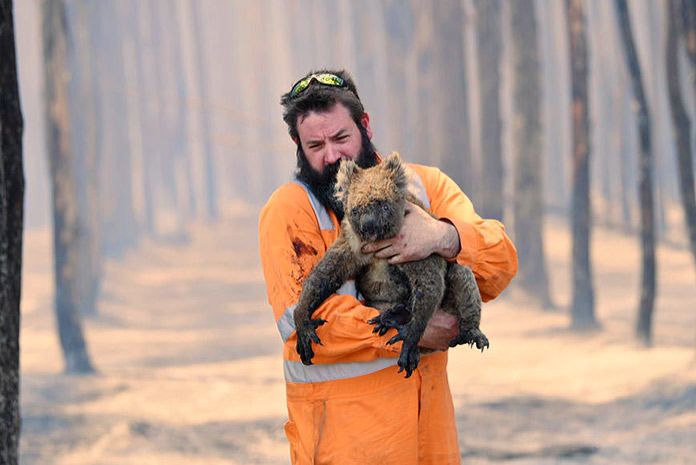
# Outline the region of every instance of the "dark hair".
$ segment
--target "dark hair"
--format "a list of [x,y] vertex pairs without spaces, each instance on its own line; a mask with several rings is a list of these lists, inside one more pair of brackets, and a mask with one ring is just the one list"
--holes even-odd
[[298,118],[306,115],[313,111],[318,112],[329,111],[335,104],[340,103],[346,107],[355,123],[360,127],[362,117],[365,111],[359,97],[355,83],[349,73],[344,70],[333,70],[324,69],[311,71],[305,75],[305,79],[313,74],[330,73],[341,77],[344,81],[344,85],[340,87],[323,85],[314,81],[302,92],[294,96],[290,96],[290,92],[282,95],[280,102],[284,109],[283,118],[287,125],[290,136],[294,139],[299,139],[297,128]]

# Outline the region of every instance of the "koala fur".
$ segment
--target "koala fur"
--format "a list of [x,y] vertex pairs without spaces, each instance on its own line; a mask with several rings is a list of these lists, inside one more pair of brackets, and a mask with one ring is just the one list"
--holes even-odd
[[408,378],[417,366],[420,358],[418,344],[432,315],[439,306],[445,311],[458,316],[460,333],[450,343],[451,347],[465,343],[474,344],[482,350],[489,345],[487,338],[479,329],[481,306],[481,297],[471,268],[447,261],[437,253],[419,261],[395,265],[361,252],[363,242],[395,237],[402,225],[407,200],[423,208],[422,204],[407,191],[407,179],[399,154],[395,153],[373,168],[361,169],[351,160],[343,161],[337,176],[336,195],[343,204],[345,213],[340,234],[305,280],[294,314],[297,336],[297,350],[304,364],[310,365],[314,355],[311,342],[321,344],[315,329],[326,321],[311,318],[313,311],[349,278],[355,276],[357,288],[365,298],[365,304],[380,309],[380,315],[368,322],[376,325],[373,331],[383,334],[391,327],[399,331],[387,344],[404,341],[398,363]]

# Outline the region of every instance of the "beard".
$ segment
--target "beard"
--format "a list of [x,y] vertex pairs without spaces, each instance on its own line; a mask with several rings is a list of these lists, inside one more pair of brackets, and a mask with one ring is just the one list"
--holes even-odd
[[[302,148],[300,143],[297,150],[297,170],[294,178],[306,184],[324,207],[333,211],[340,222],[344,216],[344,209],[342,203],[335,197],[335,186],[336,178],[340,165],[340,160],[330,165],[325,166],[323,171],[317,171],[310,164]],[[376,165],[378,161],[375,148],[363,127],[359,125],[362,140],[360,152],[355,160],[356,164],[362,168],[368,168]]]

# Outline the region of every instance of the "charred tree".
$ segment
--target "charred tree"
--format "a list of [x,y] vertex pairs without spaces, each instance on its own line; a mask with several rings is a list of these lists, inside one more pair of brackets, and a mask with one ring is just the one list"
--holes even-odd
[[645,95],[641,70],[634,42],[628,7],[626,0],[615,0],[621,38],[631,82],[637,115],[639,135],[639,197],[641,217],[641,227],[642,271],[640,300],[636,330],[636,334],[639,340],[647,346],[652,346],[652,324],[654,301],[656,293],[655,236],[655,226],[653,188],[653,162],[651,138],[651,123],[650,114]]
[[167,57],[171,71],[167,74],[171,82],[171,92],[173,99],[168,105],[172,111],[167,139],[168,152],[171,158],[166,169],[170,170],[173,188],[175,211],[178,221],[177,234],[183,236],[184,223],[191,220],[196,214],[196,207],[193,177],[193,161],[189,147],[187,90],[182,55],[180,17],[178,9],[174,5],[164,2],[160,2],[161,9],[160,14],[163,20],[160,25],[162,37],[161,43],[165,48],[162,54]]
[[74,161],[71,147],[69,119],[68,83],[69,79],[66,12],[64,2],[57,0],[43,0],[41,7],[44,56],[46,140],[52,192],[55,281],[55,302],[59,334],[68,373],[89,373],[94,371],[90,362],[83,333],[78,299],[79,295],[78,237],[82,232],[82,227],[79,223],[77,196],[75,186]]
[[201,102],[200,113],[200,124],[203,149],[204,167],[205,202],[206,214],[210,221],[217,221],[219,217],[218,193],[215,161],[212,140],[210,115],[211,109],[206,106],[210,100],[207,92],[208,84],[206,50],[203,43],[203,25],[200,18],[201,3],[191,1],[190,6],[192,34],[194,43],[193,57],[197,73],[198,96]]
[[432,10],[433,6],[431,2],[424,2],[417,0],[410,0],[409,5],[413,14],[414,26],[413,50],[415,65],[415,91],[413,97],[415,101],[414,107],[413,136],[415,152],[413,160],[419,163],[439,164],[439,160],[433,150],[433,144],[436,138],[435,134],[436,130],[433,123],[435,119],[434,96],[434,68],[432,64],[434,59],[432,41],[434,25]]
[[[677,0],[669,0],[668,11],[668,32],[666,50],[666,66],[671,113],[677,149],[677,164],[678,168],[680,193],[684,212],[684,217],[692,255],[696,266],[696,193],[694,183],[693,161],[691,135],[691,126],[688,115],[684,107],[680,84],[680,77],[678,65],[678,38],[680,30],[679,18],[688,18],[685,9],[690,8],[696,13],[696,9],[692,4],[688,6],[683,6],[685,2]],[[692,40],[696,41],[696,28],[690,32]],[[689,26],[689,21],[683,21],[684,26]],[[696,50],[696,42],[692,45]],[[684,33],[685,38],[690,37]]]
[[155,52],[152,39],[152,28],[150,24],[151,8],[149,4],[133,1],[132,4],[135,30],[133,34],[136,51],[136,77],[139,84],[136,88],[140,129],[142,176],[141,175],[143,196],[142,202],[143,216],[141,220],[140,227],[147,235],[154,236],[156,232],[155,217],[158,209],[155,204],[156,178],[156,165],[159,155],[156,143],[156,139],[159,134],[157,123],[159,106],[158,95],[153,84],[155,71]]
[[97,57],[96,63],[99,80],[102,84],[100,90],[104,104],[102,110],[104,129],[101,151],[100,175],[101,233],[102,251],[108,256],[121,257],[125,251],[136,246],[138,239],[138,229],[136,225],[132,191],[132,158],[128,124],[129,115],[126,89],[127,85],[125,73],[122,34],[125,2],[96,2],[100,27],[98,37],[98,46],[102,51]]
[[464,12],[461,0],[443,0],[434,4],[432,8],[434,24],[433,49],[434,66],[437,71],[432,75],[434,100],[427,103],[434,106],[436,130],[432,144],[432,148],[439,157],[439,164],[443,171],[471,196],[475,190],[472,184],[476,177],[471,161],[467,88],[468,84],[465,63],[464,22]]
[[503,221],[503,195],[504,190],[503,181],[504,177],[502,155],[502,126],[500,112],[500,62],[502,54],[502,39],[501,0],[476,0],[476,7],[477,25],[476,30],[478,49],[478,66],[481,124],[482,179],[481,195],[478,203],[481,214],[484,218],[490,218]]
[[545,309],[554,308],[550,297],[547,271],[545,261],[542,228],[544,206],[542,197],[541,140],[540,107],[541,96],[538,43],[534,0],[517,0],[510,3],[513,71],[513,97],[515,110],[513,115],[514,175],[514,229],[519,262],[519,270],[517,280],[518,287],[526,294],[538,302]]
[[94,52],[93,41],[96,35],[94,31],[95,5],[85,0],[73,3],[74,19],[73,41],[75,49],[71,69],[70,101],[76,103],[70,106],[70,116],[74,145],[77,197],[79,202],[78,207],[83,233],[78,236],[78,265],[80,269],[79,275],[83,277],[78,284],[79,292],[80,313],[84,316],[89,315],[94,316],[97,312],[97,302],[102,276],[99,206],[98,171],[98,157],[101,132],[98,85],[94,63]]
[[591,205],[590,200],[590,147],[588,105],[588,66],[586,26],[586,7],[585,0],[566,0],[570,51],[571,84],[572,88],[573,149],[572,168],[573,190],[572,206],[570,214],[572,226],[572,260],[573,294],[571,312],[572,321],[571,328],[579,330],[593,329],[598,327],[594,309],[595,305],[590,258]]
[[394,143],[393,148],[399,151],[405,159],[411,160],[415,149],[412,131],[408,130],[411,116],[409,102],[403,95],[404,90],[409,88],[408,61],[413,44],[414,28],[414,17],[409,3],[398,0],[385,0],[384,5],[384,15],[386,35],[386,51],[388,74],[392,83],[389,87],[388,98],[390,140]]
[[21,421],[20,406],[20,350],[19,345],[23,223],[24,219],[24,193],[25,185],[23,169],[22,139],[23,125],[18,85],[14,32],[13,5],[11,0],[0,0],[0,96],[0,191],[0,465],[18,465]]

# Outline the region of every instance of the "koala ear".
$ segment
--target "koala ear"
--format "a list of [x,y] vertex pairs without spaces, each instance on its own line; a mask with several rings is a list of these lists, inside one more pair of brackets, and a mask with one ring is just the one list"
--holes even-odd
[[387,174],[392,177],[398,188],[404,190],[407,186],[407,181],[405,171],[402,165],[402,161],[399,154],[396,152],[392,152],[392,154],[383,161],[384,167],[387,171]]
[[337,175],[335,189],[335,195],[338,200],[345,205],[346,198],[352,178],[361,170],[353,160],[342,160]]
[[401,159],[399,153],[395,151],[384,160],[385,168],[391,171],[397,171],[401,165]]

